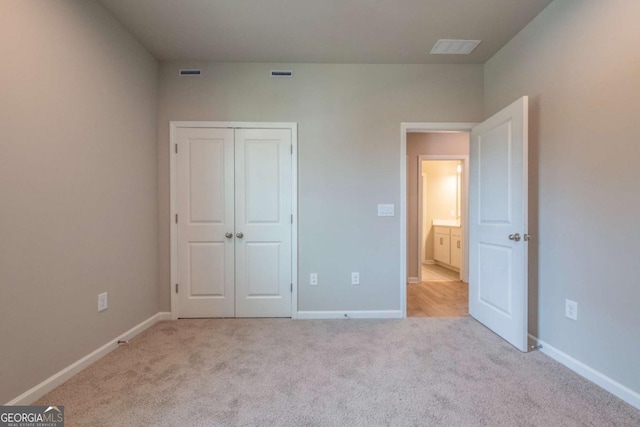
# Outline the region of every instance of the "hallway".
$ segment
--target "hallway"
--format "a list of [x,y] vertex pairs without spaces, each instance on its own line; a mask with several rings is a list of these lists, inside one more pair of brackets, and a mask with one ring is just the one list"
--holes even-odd
[[407,284],[407,317],[464,317],[468,315],[468,284],[458,280],[458,273],[437,265],[422,265],[422,282],[417,284]]

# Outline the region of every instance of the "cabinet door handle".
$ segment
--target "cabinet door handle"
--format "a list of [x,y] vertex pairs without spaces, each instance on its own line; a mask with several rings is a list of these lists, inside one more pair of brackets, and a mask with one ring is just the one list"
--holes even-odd
[[458,239],[457,244],[457,245],[458,250],[461,246],[460,247],[460,242]]
[[440,241],[441,246],[443,243],[443,239],[441,236]]

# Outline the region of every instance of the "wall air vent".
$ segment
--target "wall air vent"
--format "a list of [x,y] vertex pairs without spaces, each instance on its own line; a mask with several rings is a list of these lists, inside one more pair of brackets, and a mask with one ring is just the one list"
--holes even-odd
[[201,75],[201,70],[199,69],[180,69],[180,73],[179,71],[180,76],[197,76]]
[[271,70],[271,76],[274,77],[293,77],[293,71],[291,70]]
[[469,40],[447,39],[441,39],[436,42],[430,53],[433,54],[469,54],[480,44],[481,40]]

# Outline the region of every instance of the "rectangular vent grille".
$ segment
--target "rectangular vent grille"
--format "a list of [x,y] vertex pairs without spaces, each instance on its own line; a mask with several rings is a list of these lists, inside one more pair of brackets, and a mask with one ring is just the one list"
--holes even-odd
[[271,76],[274,77],[293,77],[293,71],[291,70],[271,70]]
[[181,69],[180,71],[180,75],[183,76],[197,76],[201,75],[201,70],[199,69]]
[[430,53],[433,54],[470,54],[479,44],[482,40],[468,40],[446,39],[441,39],[436,42]]

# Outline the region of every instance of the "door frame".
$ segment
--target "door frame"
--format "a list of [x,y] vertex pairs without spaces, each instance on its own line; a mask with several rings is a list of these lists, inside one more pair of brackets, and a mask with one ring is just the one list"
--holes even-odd
[[424,193],[422,173],[422,161],[461,161],[463,165],[460,189],[460,205],[462,232],[462,250],[463,254],[459,271],[459,277],[461,281],[468,283],[468,251],[467,247],[468,237],[468,232],[466,228],[468,224],[467,220],[468,212],[468,173],[469,155],[418,155],[418,163],[418,234],[420,239],[420,243],[418,251],[418,280],[422,283],[422,271],[421,266],[423,262],[424,254],[424,245],[422,244],[423,230],[423,217]]
[[177,307],[177,299],[174,291],[175,285],[178,281],[178,259],[177,225],[175,218],[177,211],[177,159],[175,155],[176,137],[176,129],[181,128],[211,128],[252,129],[287,129],[291,131],[292,153],[292,243],[292,258],[291,262],[292,274],[292,296],[291,319],[297,318],[298,298],[298,197],[297,178],[298,174],[297,123],[293,122],[252,122],[230,121],[170,121],[170,141],[169,148],[170,170],[170,214],[169,218],[170,230],[170,274],[171,280],[169,287],[171,298],[171,319],[176,320],[178,316]]
[[[456,131],[469,132],[479,123],[471,122],[401,122],[400,155],[400,278],[399,282],[400,291],[401,317],[406,319],[407,315],[407,254],[407,147],[407,133],[412,132],[449,132]],[[465,214],[465,223],[463,239],[465,248],[468,248],[468,234],[466,231],[468,228],[468,211]],[[468,252],[464,257],[464,266],[468,265]],[[465,185],[468,190],[468,172],[465,179]],[[465,191],[466,197],[468,197],[468,191]]]

